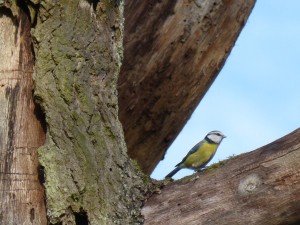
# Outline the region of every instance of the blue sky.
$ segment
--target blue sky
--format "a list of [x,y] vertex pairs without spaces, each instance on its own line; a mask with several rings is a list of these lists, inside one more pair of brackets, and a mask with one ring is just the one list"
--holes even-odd
[[[151,177],[157,179],[163,179],[197,142],[203,139],[210,130],[221,130],[227,137],[222,143],[210,164],[231,156],[254,150],[275,140],[287,134],[300,127],[300,51],[300,1],[290,0],[283,2],[278,0],[268,1],[258,0],[224,67],[182,131],[168,150],[164,160],[157,166]],[[175,179],[192,174],[193,170],[183,169],[174,176]]]

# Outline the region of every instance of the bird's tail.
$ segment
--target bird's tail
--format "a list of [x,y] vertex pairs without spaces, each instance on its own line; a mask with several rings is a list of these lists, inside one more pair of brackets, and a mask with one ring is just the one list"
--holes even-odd
[[166,174],[165,178],[170,178],[176,174],[180,169],[181,171],[181,167],[177,166],[179,167],[177,167],[167,175]]

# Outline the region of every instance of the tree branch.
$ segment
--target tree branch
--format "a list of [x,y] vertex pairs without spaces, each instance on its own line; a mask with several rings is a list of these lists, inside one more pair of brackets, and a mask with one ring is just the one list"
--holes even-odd
[[256,150],[239,156],[227,162],[215,171],[208,170],[198,173],[186,178],[166,185],[159,194],[152,196],[146,203],[143,209],[143,213],[146,225],[161,224],[162,220],[165,225],[172,224],[206,224],[204,225],[216,224],[220,225],[225,224],[262,224],[266,225],[283,224],[300,224],[300,149],[300,128],[288,135]]
[[123,126],[129,155],[138,162],[145,173],[150,174],[157,164],[164,156],[166,150],[176,137],[185,124],[221,69],[230,52],[254,5],[256,0],[239,0],[191,1],[187,0],[181,1],[170,0],[164,1],[145,1],[127,0],[125,7],[124,59],[119,78],[119,116]]

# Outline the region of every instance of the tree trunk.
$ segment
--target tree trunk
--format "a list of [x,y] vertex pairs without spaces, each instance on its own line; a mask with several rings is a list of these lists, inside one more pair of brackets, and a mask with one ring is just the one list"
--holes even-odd
[[[1,157],[0,177],[1,199],[0,224],[36,224],[89,225],[110,224],[137,224],[143,221],[140,211],[146,189],[144,183],[147,179],[135,167],[127,156],[122,127],[118,119],[117,93],[116,84],[122,58],[123,18],[123,5],[118,1],[107,0],[99,1],[71,0],[53,1],[49,0],[17,1],[0,1],[1,12],[0,23],[0,52],[1,56],[0,65],[1,76],[0,95],[1,111],[0,115],[1,131],[0,135]],[[37,112],[42,113],[33,104],[33,87],[32,76],[34,72],[34,96],[44,113],[40,119],[45,123],[43,129]],[[46,198],[42,186],[39,182],[37,170],[38,166],[37,148],[45,143],[38,151],[39,161],[41,165],[41,179],[45,188]],[[45,200],[46,201],[48,221],[46,217]],[[31,37],[30,32],[31,28],[33,32]],[[34,46],[30,43],[34,40]]]
[[253,224],[275,225],[284,224],[300,224],[300,153],[300,128],[290,134],[272,143],[254,151],[244,154],[220,164],[220,168],[204,171],[183,179],[166,185],[159,194],[153,196],[148,200],[143,208],[143,213],[145,217],[145,225],[164,224],[164,225],[183,224],[195,225],[206,224],[204,225]]
[[137,172],[128,157],[126,151],[122,128],[117,115],[117,105],[116,84],[122,57],[123,18],[122,7],[118,1],[105,0],[101,1],[65,0],[55,2],[48,0],[41,3],[34,33],[36,58],[35,95],[45,112],[47,124],[47,142],[39,151],[39,158],[45,173],[45,183],[48,215],[51,223],[76,224],[133,224],[142,222],[140,211],[143,197],[144,185],[141,173]]
[[123,127],[129,155],[138,162],[144,172],[150,174],[158,163],[164,156],[166,150],[176,137],[185,124],[221,69],[231,50],[255,3],[255,0],[220,0],[212,1],[208,0],[198,1],[183,0],[147,1],[126,0],[125,10],[124,62],[122,66],[119,81],[119,102],[120,110],[119,114]]
[[38,169],[37,148],[45,143],[45,131],[42,126],[42,116],[40,110],[34,105],[32,92],[33,84],[32,80],[33,68],[33,59],[31,38],[30,31],[31,25],[28,17],[23,10],[17,10],[15,17],[10,9],[4,7],[0,7],[0,108],[0,187],[1,191],[0,198],[0,224],[6,225],[19,224],[35,224],[43,225],[47,224],[44,200],[44,190],[39,180],[38,173]]

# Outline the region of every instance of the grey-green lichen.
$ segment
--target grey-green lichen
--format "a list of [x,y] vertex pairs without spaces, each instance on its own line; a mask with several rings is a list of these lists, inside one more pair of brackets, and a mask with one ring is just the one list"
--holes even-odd
[[227,159],[219,161],[210,165],[211,166],[206,167],[205,169],[207,172],[212,171],[214,171],[227,163],[228,161],[237,157],[236,155],[232,155],[232,156],[227,157]]
[[47,127],[47,140],[45,145],[39,149],[39,159],[45,173],[45,184],[48,214],[51,223],[66,223],[75,224],[74,213],[84,212],[90,224],[140,224],[143,220],[140,211],[146,188],[151,182],[145,183],[144,175],[136,169],[127,155],[121,124],[118,120],[118,108],[116,84],[123,54],[122,44],[123,32],[123,4],[119,5],[110,0],[99,1],[95,7],[95,1],[79,0],[70,1],[64,0],[55,3],[50,0],[45,0],[40,2],[39,14],[36,27],[33,32],[36,57],[35,90],[35,98],[45,112]]
[[[235,158],[239,156],[233,155],[231,157],[230,155],[227,159],[219,161],[215,163],[211,164],[211,165],[206,167],[199,172],[203,173],[209,173],[214,172],[218,169],[226,164],[226,163]],[[181,178],[180,181],[182,183],[188,183],[196,179],[198,179],[198,176],[192,175]],[[164,180],[165,184],[173,180],[172,179],[168,178]]]

